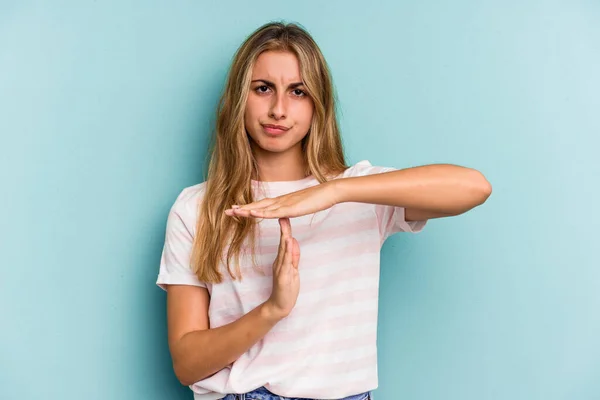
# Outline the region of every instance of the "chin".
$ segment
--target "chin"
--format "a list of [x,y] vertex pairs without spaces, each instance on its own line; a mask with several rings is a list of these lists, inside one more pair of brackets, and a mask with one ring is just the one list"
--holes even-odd
[[261,150],[266,152],[273,153],[284,153],[288,151],[294,147],[286,146],[259,146]]
[[269,153],[278,154],[285,153],[293,150],[297,147],[301,145],[300,143],[295,144],[283,143],[277,143],[269,142],[269,138],[265,138],[260,145],[255,143],[253,144],[261,151]]

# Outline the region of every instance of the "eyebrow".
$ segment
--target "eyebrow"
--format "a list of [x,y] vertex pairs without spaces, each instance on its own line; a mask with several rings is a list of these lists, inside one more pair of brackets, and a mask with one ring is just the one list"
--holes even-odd
[[[274,83],[267,80],[262,79],[259,79],[251,81],[251,83],[261,82],[265,84],[267,86],[273,88],[275,88],[275,84]],[[293,89],[304,85],[304,83],[302,82],[296,82],[288,85],[288,88]]]

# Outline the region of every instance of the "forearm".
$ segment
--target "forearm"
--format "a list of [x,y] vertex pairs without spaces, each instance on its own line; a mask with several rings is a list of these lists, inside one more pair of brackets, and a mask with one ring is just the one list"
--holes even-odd
[[447,164],[435,164],[358,177],[344,178],[330,182],[335,185],[339,202],[356,202],[380,204],[427,210],[455,215],[462,213],[484,202],[491,193],[491,186],[484,176],[476,170],[459,166]]
[[281,318],[273,312],[266,302],[254,309],[234,322],[217,328],[190,332],[184,335],[171,350],[175,373],[182,384],[188,386],[217,372],[236,360],[253,345],[266,335]]

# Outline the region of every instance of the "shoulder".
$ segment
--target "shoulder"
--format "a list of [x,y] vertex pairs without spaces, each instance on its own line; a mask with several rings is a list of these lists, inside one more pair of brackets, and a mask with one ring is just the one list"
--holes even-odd
[[178,195],[173,203],[170,211],[172,214],[176,214],[182,219],[184,223],[189,224],[193,226],[195,223],[198,211],[198,206],[203,197],[206,190],[206,182],[202,182],[194,185],[183,188]]
[[395,170],[395,168],[372,165],[370,161],[366,160],[362,160],[351,166],[341,175],[345,178],[350,177],[354,177],[363,176],[380,173],[387,172]]

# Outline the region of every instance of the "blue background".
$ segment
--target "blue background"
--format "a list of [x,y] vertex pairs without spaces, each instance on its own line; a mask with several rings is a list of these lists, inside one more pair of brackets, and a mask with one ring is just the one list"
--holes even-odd
[[70,399],[191,399],[191,394],[173,376],[166,340],[165,295],[155,284],[168,209],[182,188],[200,182],[213,114],[231,57],[245,36],[268,20],[300,21],[315,37],[331,66],[340,101],[340,118],[349,162],[368,159],[374,164],[401,168],[432,163],[453,163],[481,170],[494,186],[488,203],[462,216],[433,221],[418,235],[401,234],[390,238],[383,248],[379,329],[380,383],[375,399],[435,400],[542,399],[592,400],[600,398],[600,273],[596,240],[600,226],[599,199],[600,63],[600,1],[392,1],[366,2],[330,1],[274,2],[108,1],[1,1],[0,6],[0,91],[1,265],[0,399]]

